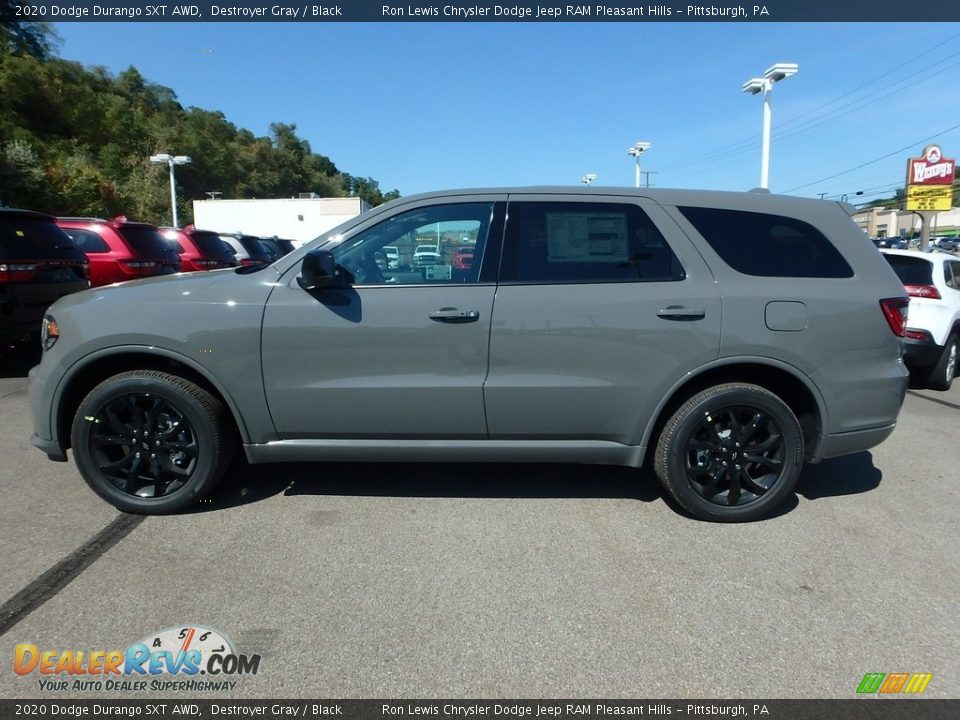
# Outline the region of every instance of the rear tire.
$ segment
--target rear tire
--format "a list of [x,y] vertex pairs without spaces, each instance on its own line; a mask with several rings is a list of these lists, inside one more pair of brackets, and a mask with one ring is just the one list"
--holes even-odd
[[932,389],[944,391],[949,390],[951,386],[956,373],[958,348],[958,339],[955,334],[951,334],[948,339],[938,362],[930,371],[926,379],[926,385]]
[[680,505],[698,519],[719,522],[744,522],[758,519],[772,512],[792,494],[803,466],[804,446],[800,424],[791,409],[777,396],[760,386],[743,383],[729,383],[706,389],[687,400],[667,422],[658,440],[654,460],[654,469],[663,486]]
[[226,411],[222,403],[201,387],[178,376],[151,370],[137,370],[114,375],[93,388],[80,404],[72,425],[72,447],[79,471],[90,487],[105,500],[124,512],[143,514],[163,514],[181,511],[209,493],[221,478],[232,457],[234,442]]

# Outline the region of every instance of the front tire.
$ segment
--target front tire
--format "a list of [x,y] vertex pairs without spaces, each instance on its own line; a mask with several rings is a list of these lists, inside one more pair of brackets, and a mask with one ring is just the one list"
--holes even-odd
[[72,425],[72,447],[79,471],[90,487],[104,499],[122,511],[139,514],[163,514],[181,511],[209,493],[223,475],[232,455],[233,441],[223,404],[204,389],[180,377],[157,371],[138,370],[114,375],[93,388],[80,404]]
[[779,397],[762,387],[744,383],[729,383],[706,389],[687,400],[667,422],[658,440],[654,461],[654,469],[663,486],[681,506],[698,519],[719,522],[745,522],[761,518],[780,506],[793,491],[803,466],[804,444],[800,425],[794,413]]

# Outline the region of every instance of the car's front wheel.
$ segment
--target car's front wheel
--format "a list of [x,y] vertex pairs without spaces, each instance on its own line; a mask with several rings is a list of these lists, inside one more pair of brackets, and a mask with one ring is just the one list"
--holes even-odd
[[665,424],[655,451],[654,469],[665,489],[691,514],[703,520],[726,522],[743,522],[757,519],[770,513],[792,493],[802,469],[804,452],[803,434],[795,414],[779,397],[759,386],[743,383],[729,383],[706,389],[687,400]]
[[221,402],[204,389],[178,376],[152,370],[138,370],[112,376],[92,389],[81,403],[74,418],[72,430],[72,447],[80,473],[95,492],[122,511],[141,514],[164,514],[182,510],[208,494],[219,480],[230,460],[233,443],[225,410]]

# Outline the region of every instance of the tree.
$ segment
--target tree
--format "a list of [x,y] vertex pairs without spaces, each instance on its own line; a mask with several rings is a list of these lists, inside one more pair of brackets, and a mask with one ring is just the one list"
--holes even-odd
[[15,0],[0,0],[0,60],[5,55],[11,54],[20,55],[28,55],[42,59],[50,57],[59,38],[48,23],[27,21],[18,18],[16,14],[17,7],[29,5]]

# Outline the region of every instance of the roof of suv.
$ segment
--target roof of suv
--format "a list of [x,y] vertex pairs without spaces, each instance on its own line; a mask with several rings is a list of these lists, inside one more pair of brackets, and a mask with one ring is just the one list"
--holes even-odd
[[8,207],[0,206],[0,217],[28,217],[40,220],[51,222],[55,221],[55,218],[51,215],[35,211]]

